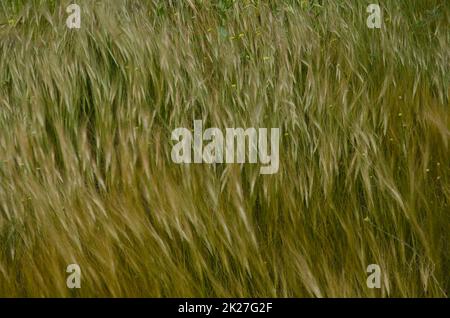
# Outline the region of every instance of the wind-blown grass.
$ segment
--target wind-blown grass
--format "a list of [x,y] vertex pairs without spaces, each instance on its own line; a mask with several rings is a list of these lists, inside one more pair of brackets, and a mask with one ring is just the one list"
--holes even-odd
[[[446,297],[449,292],[450,174],[449,127],[449,8],[445,1],[382,1],[383,29],[368,30],[366,7],[371,1],[248,1],[76,1],[82,8],[82,29],[69,31],[65,25],[67,1],[15,1],[0,2],[0,296],[142,296],[387,297]],[[204,119],[206,127],[281,127],[280,171],[273,175],[260,175],[258,165],[175,165],[170,159],[172,129],[192,126],[193,119]],[[82,273],[81,289],[66,288],[66,266],[79,263]],[[382,267],[382,289],[368,289],[366,267],[375,263]]]

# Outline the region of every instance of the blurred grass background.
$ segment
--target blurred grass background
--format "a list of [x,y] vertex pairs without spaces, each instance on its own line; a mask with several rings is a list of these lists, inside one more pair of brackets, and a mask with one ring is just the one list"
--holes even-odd
[[[366,6],[374,1],[125,1],[76,1],[81,7],[81,30],[66,29],[67,1],[5,0],[0,2],[0,297],[88,296],[219,297],[446,297],[449,292],[449,197],[449,118],[449,3],[436,0],[382,1],[383,28],[368,30]],[[279,174],[259,175],[259,165],[175,165],[170,158],[172,129],[192,126],[193,119],[203,119],[206,127],[280,127],[282,131]],[[82,273],[81,289],[71,290],[66,287],[66,266],[79,263]],[[366,267],[374,262],[382,268],[382,289],[368,289]]]

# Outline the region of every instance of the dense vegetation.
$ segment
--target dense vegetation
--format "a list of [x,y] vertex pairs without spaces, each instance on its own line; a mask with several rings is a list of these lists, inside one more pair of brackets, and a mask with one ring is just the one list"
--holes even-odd
[[[0,296],[162,296],[387,297],[446,297],[449,292],[450,175],[449,52],[449,6],[446,0],[381,1],[383,28],[370,30],[366,25],[368,1],[125,1],[76,0],[83,10],[81,30],[66,28],[68,1],[2,0],[0,4]],[[208,127],[280,127],[282,134],[279,173],[260,176],[258,164],[176,165],[170,159],[172,129],[192,126],[193,119],[203,119]],[[77,262],[82,270],[81,290],[66,288],[66,266]],[[382,271],[382,289],[368,289],[366,266],[379,263]]]

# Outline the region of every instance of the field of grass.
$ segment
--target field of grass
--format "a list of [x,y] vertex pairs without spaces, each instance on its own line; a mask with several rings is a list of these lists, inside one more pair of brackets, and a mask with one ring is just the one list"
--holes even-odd
[[[7,297],[116,297],[120,296],[185,297],[447,297],[450,291],[450,118],[449,3],[441,0],[325,1],[286,0],[274,1],[179,1],[75,0],[81,6],[81,30],[66,28],[68,1],[2,0],[0,4],[0,296]],[[177,165],[171,161],[171,131],[178,127],[192,128],[193,119],[203,119],[206,127],[280,127],[280,170],[274,175],[261,175],[255,164]],[[382,29],[368,29],[366,6],[373,2],[380,3],[384,17]],[[66,288],[67,264],[78,263],[82,272],[80,289]],[[367,265],[379,264],[382,275],[381,289],[366,287]]]

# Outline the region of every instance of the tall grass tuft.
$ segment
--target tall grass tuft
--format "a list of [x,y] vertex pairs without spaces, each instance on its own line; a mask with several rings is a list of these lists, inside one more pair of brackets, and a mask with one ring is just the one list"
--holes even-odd
[[[371,30],[366,25],[368,1],[197,1],[100,1],[76,0],[82,10],[82,29],[70,31],[65,24],[68,1],[10,0],[0,2],[0,296],[47,297],[125,296],[180,297],[447,297],[450,286],[450,220],[449,5],[439,0],[382,1],[383,27]],[[256,164],[176,165],[170,159],[172,129],[192,126],[193,119],[203,119],[206,127],[281,127],[280,171],[273,175],[260,175]],[[66,266],[79,263],[82,272],[81,289],[66,288]],[[383,278],[380,290],[366,287],[368,264],[379,264]]]

